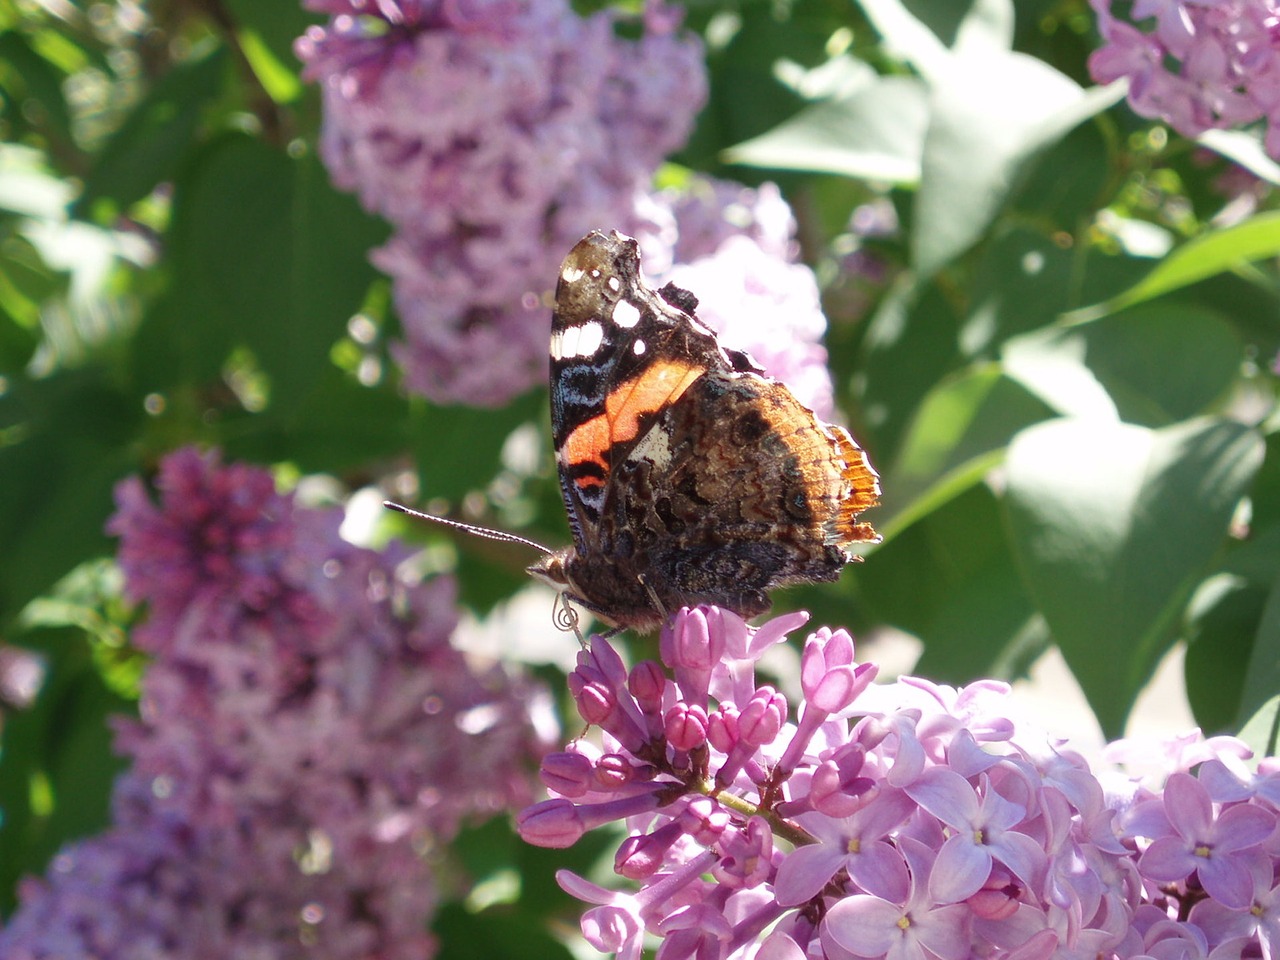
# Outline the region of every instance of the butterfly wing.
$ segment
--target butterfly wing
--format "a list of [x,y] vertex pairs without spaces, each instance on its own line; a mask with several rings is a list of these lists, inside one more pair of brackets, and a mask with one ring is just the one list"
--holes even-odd
[[616,233],[593,232],[577,244],[564,260],[557,287],[551,338],[551,401],[554,445],[562,491],[575,545],[580,554],[598,549],[598,531],[608,490],[614,485],[614,473],[662,415],[699,378],[713,368],[757,369],[743,353],[721,353],[712,332],[694,320],[676,304],[684,304],[691,311],[696,302],[688,293],[670,286],[663,291],[674,303],[648,288],[641,279],[637,241]]

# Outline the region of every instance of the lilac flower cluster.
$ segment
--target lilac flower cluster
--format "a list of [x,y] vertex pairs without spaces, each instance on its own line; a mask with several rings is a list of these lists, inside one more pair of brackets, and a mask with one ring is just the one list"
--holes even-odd
[[217,957],[416,958],[435,950],[426,926],[436,904],[436,861],[465,816],[492,814],[527,798],[526,761],[535,750],[527,711],[537,695],[498,672],[474,669],[448,642],[456,620],[453,582],[443,577],[415,586],[397,576],[401,552],[359,549],[338,539],[339,511],[306,508],[277,490],[265,469],[221,465],[216,456],[184,449],[160,465],[158,506],[137,477],[120,484],[111,530],[121,536],[120,558],[130,595],[149,606],[150,618],[135,637],[154,657],[143,678],[139,719],[118,722],[116,746],[132,763],[114,789],[112,827],[59,852],[44,878],[22,881],[19,907],[0,935],[0,955],[9,960],[96,960]]
[[609,891],[565,870],[557,878],[566,891],[592,905],[582,919],[583,934],[598,949],[628,960],[640,957],[647,936],[658,939],[657,960],[889,958],[893,960],[1152,958],[1271,958],[1280,946],[1280,830],[1280,765],[1265,762],[1255,776],[1244,771],[1245,745],[1228,738],[1184,742],[1166,758],[1167,781],[1161,790],[1121,777],[1106,791],[1083,758],[1010,718],[1006,685],[984,680],[957,691],[915,678],[874,686],[875,666],[855,662],[853,641],[844,630],[818,629],[804,643],[796,716],[782,692],[756,680],[755,662],[807,617],[786,615],[755,629],[716,607],[681,610],[660,636],[661,661],[627,666],[609,643],[595,636],[569,682],[580,713],[602,733],[598,746],[581,740],[545,759],[541,773],[554,798],[528,807],[517,820],[525,840],[548,847],[568,846],[593,827],[621,819],[630,832],[615,856],[615,870],[639,889]]
[[707,94],[700,43],[678,32],[679,15],[656,0],[645,5],[640,40],[624,40],[615,33],[621,14],[611,9],[582,19],[562,0],[309,0],[308,7],[331,16],[326,25],[310,28],[296,45],[308,77],[322,83],[325,115],[320,151],[336,183],[395,225],[395,234],[373,259],[394,281],[394,296],[407,338],[396,351],[409,388],[439,402],[498,404],[539,382],[545,376],[548,299],[560,259],[587,231],[607,226],[631,229],[637,203],[664,157],[684,144]]
[[1126,76],[1129,80],[1128,102],[1142,116],[1162,119],[1184,136],[1195,137],[1210,129],[1234,127],[1265,119],[1269,122],[1264,145],[1271,157],[1280,158],[1280,8],[1275,0],[1137,0],[1130,6],[1129,23],[1112,15],[1112,0],[1091,0],[1105,45],[1090,56],[1089,69],[1095,80],[1106,83]]

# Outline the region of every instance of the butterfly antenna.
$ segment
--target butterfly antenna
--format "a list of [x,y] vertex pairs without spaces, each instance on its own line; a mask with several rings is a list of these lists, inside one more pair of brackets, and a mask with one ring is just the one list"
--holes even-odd
[[517,543],[534,549],[546,555],[552,554],[554,551],[534,541],[506,532],[478,526],[418,511],[393,501],[383,501],[383,506],[414,518],[439,524],[457,529],[475,536],[503,542]]

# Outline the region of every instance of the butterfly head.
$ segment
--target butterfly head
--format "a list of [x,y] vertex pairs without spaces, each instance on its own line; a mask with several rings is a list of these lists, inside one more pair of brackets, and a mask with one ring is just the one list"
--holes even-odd
[[547,584],[559,592],[573,589],[568,573],[568,566],[574,554],[574,548],[568,547],[546,553],[535,562],[526,568],[526,572],[535,579]]

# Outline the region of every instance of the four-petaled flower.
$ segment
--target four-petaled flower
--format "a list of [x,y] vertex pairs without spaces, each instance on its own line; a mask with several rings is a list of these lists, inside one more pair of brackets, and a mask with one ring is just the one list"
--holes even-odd
[[934,767],[926,771],[906,788],[912,799],[952,829],[952,834],[939,850],[931,894],[940,904],[962,901],[982,888],[995,861],[999,861],[1028,886],[1034,886],[1046,869],[1047,856],[1043,846],[1027,834],[1014,829],[1026,816],[1025,808],[1006,799],[994,789],[985,774],[980,779],[980,792],[959,774],[945,767]]
[[1174,834],[1157,838],[1143,854],[1137,866],[1143,875],[1160,882],[1181,881],[1195,871],[1205,891],[1228,908],[1247,908],[1254,891],[1254,884],[1250,876],[1248,852],[1270,836],[1276,825],[1275,815],[1260,807],[1249,804],[1226,805],[1215,818],[1212,802],[1204,785],[1192,775],[1179,772],[1169,777],[1164,790],[1164,809]]
[[968,931],[971,912],[960,904],[939,904],[929,891],[939,866],[930,847],[910,837],[903,837],[898,841],[910,875],[909,892],[902,902],[892,902],[872,895],[854,895],[838,901],[828,912],[823,925],[823,934],[844,950],[858,957],[892,960],[962,960],[970,955]]

